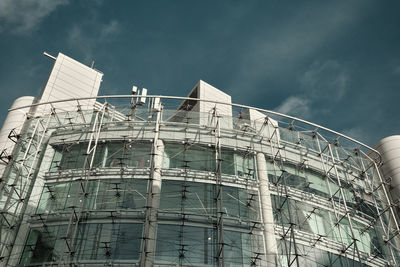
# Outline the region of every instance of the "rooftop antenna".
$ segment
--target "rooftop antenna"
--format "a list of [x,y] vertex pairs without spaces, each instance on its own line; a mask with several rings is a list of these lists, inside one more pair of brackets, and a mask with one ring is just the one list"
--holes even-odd
[[145,88],[143,88],[141,93],[142,97],[140,97],[140,99],[138,103],[136,104],[140,105],[144,105],[146,101],[147,89]]
[[44,55],[54,60],[58,59],[57,58],[53,56],[46,52],[43,52]]
[[93,60],[90,65],[90,68],[93,69],[94,69],[95,63],[95,61]]
[[136,95],[137,94],[137,90],[138,90],[137,86],[133,85],[132,88],[132,95]]

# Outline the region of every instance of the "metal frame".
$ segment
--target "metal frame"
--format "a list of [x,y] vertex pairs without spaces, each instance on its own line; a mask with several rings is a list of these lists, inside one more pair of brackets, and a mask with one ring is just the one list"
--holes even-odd
[[[382,211],[374,196],[376,211],[379,215],[378,220],[387,237],[393,263],[397,265],[395,256],[396,244],[394,238],[400,231],[394,207],[386,190],[385,183],[380,175],[378,167],[381,162],[380,154],[372,148],[358,141],[337,132],[307,121],[276,112],[242,105],[183,97],[148,95],[144,96],[134,95],[138,98],[203,101],[215,104],[208,127],[214,139],[214,147],[216,167],[215,177],[217,210],[215,220],[215,228],[217,232],[217,259],[218,266],[224,266],[224,249],[226,245],[224,241],[224,216],[222,192],[222,187],[225,182],[221,170],[222,139],[227,138],[221,127],[221,115],[218,114],[217,105],[222,104],[242,109],[251,109],[262,112],[265,116],[265,121],[258,131],[253,132],[247,128],[238,131],[249,142],[248,151],[254,154],[262,152],[272,159],[276,176],[278,171],[283,172],[279,178],[283,183],[274,182],[277,194],[283,201],[279,200],[278,206],[282,207],[291,197],[290,187],[286,183],[286,176],[284,163],[288,152],[285,141],[280,140],[279,133],[279,128],[275,127],[272,133],[267,137],[262,133],[268,122],[269,116],[278,116],[291,121],[288,126],[295,133],[296,123],[303,124],[314,128],[312,135],[318,147],[318,151],[311,151],[302,144],[300,135],[295,146],[301,156],[307,159],[308,155],[313,153],[319,157],[319,161],[322,165],[326,181],[334,177],[339,188],[337,192],[333,192],[328,182],[331,203],[338,225],[338,232],[342,231],[339,225],[344,216],[349,221],[352,241],[350,245],[342,248],[342,253],[346,258],[352,255],[361,263],[372,264],[378,255],[373,255],[368,258],[359,250],[352,223],[352,209],[347,206],[346,199],[339,172],[343,165],[347,164],[352,155],[345,159],[341,159],[335,150],[339,137],[347,140],[366,150],[376,154],[376,158],[371,159],[361,151],[362,156],[370,159],[371,163],[367,168],[361,160],[362,172],[365,176],[365,185],[373,192],[383,192],[383,197],[387,207]],[[62,100],[35,104],[18,108],[46,105],[68,101],[77,101],[77,113],[82,115],[83,126],[87,122],[79,104],[81,100],[95,99],[106,100],[104,104],[94,108],[95,118],[88,136],[89,140],[86,155],[85,163],[80,181],[79,192],[75,192],[75,200],[68,221],[68,225],[63,244],[61,256],[58,261],[58,266],[77,264],[71,258],[79,224],[82,220],[83,210],[88,182],[91,178],[91,173],[96,150],[103,128],[106,124],[105,115],[110,113],[110,106],[107,100],[123,98],[132,99],[132,95],[104,96]],[[154,123],[154,132],[146,212],[144,223],[143,238],[140,262],[140,266],[149,266],[154,264],[155,241],[157,230],[157,216],[161,186],[160,169],[160,140],[160,128],[165,122],[161,121],[163,108],[148,106],[156,116]],[[28,142],[26,151],[21,160],[9,162],[9,170],[13,169],[18,170],[27,169],[20,177],[20,183],[25,183],[20,192],[17,207],[23,206],[23,195],[29,197],[30,188],[34,186],[35,174],[38,170],[36,164],[39,160],[41,149],[46,141],[48,128],[59,127],[63,128],[74,127],[74,123],[69,118],[70,126],[64,124],[58,116],[56,110],[52,109],[47,118],[39,118]],[[284,247],[289,265],[301,266],[300,258],[308,256],[298,251],[296,243],[303,240],[294,224],[289,226],[275,227],[276,233],[283,240],[288,241],[289,247],[285,243]],[[12,248],[7,249],[10,243],[2,240],[15,240],[17,231],[9,231],[4,238],[0,232],[0,250],[2,257],[6,259],[11,252]],[[2,210],[0,223],[6,222],[4,213],[11,204],[11,199],[17,192],[14,186],[7,196],[8,198]],[[118,120],[125,120],[132,123],[132,117],[137,117],[135,105],[130,116],[124,117],[111,107],[112,114],[118,116]],[[266,265],[266,259],[257,254],[253,256],[254,260],[252,264],[262,266]],[[377,186],[366,182],[375,179],[369,175],[370,168],[375,170],[380,182]],[[323,137],[321,130],[338,137],[335,142],[329,142]],[[186,215],[181,206],[181,235],[186,224]],[[185,184],[190,174],[185,166],[183,177]],[[182,239],[180,248],[183,258],[185,253],[185,245]],[[22,221],[24,207],[20,216],[15,221],[18,226]],[[291,208],[288,204],[289,221],[293,222]],[[254,147],[255,142],[264,148],[268,147],[269,151]],[[261,231],[261,226],[256,223],[251,227]],[[313,246],[323,241],[323,237],[318,237]],[[382,216],[389,216],[389,224],[385,223]],[[299,162],[300,168],[305,168],[306,161]],[[182,188],[182,197],[184,197],[187,187]],[[109,244],[104,244],[105,251],[109,251]],[[184,267],[184,261],[180,258],[179,265]],[[24,140],[20,139],[17,144],[21,147]],[[185,127],[192,128],[187,119]],[[333,200],[335,195],[339,195],[338,200]],[[32,164],[26,165],[31,158]],[[32,152],[30,147],[36,147]],[[115,217],[111,214],[113,223]],[[393,236],[389,237],[391,232]]]
[[[153,95],[136,95],[133,97],[138,98],[145,97],[150,99],[157,98],[162,99],[189,100],[203,102],[218,104],[227,105],[234,107],[246,109],[251,109],[271,115],[275,115],[294,121],[300,122],[313,127],[317,129],[323,130],[338,136],[338,137],[342,137],[360,146],[377,154],[379,158],[376,162],[381,163],[381,157],[379,152],[373,148],[359,141],[347,136],[343,134],[320,125],[307,121],[296,117],[284,114],[278,112],[240,104],[229,103],[218,101],[200,99],[196,98],[182,97],[173,96]],[[61,100],[45,102],[24,106],[19,107],[14,109],[9,109],[9,111],[12,111],[25,108],[57,103],[73,101],[85,100],[94,99],[103,99],[101,100],[114,99],[125,98],[132,99],[132,95],[110,95],[108,96],[85,97],[81,98],[73,98]]]

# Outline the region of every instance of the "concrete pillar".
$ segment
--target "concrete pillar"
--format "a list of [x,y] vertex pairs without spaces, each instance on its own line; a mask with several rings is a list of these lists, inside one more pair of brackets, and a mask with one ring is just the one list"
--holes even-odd
[[157,139],[155,142],[154,149],[153,166],[152,171],[151,178],[149,182],[147,204],[146,218],[144,228],[144,236],[141,257],[140,266],[145,267],[149,267],[154,265],[157,231],[157,215],[160,203],[160,196],[162,180],[161,177],[161,171],[163,159],[164,149],[164,144],[162,140]]
[[[34,108],[28,107],[27,108],[23,108],[15,110],[9,112],[6,118],[0,131],[0,152],[4,150],[9,155],[11,155],[15,146],[15,142],[8,138],[8,136],[13,129],[16,134],[21,134],[22,129],[27,117],[30,112],[34,112]],[[36,99],[31,96],[25,96],[19,98],[15,100],[10,109],[13,109],[25,106],[32,105]],[[2,175],[6,166],[5,162],[0,162],[0,176]]]
[[395,135],[393,136],[387,137],[379,141],[379,142],[373,147],[381,153],[382,159],[382,164],[381,169],[385,180],[391,178],[391,195],[394,203],[400,202],[400,135]]
[[270,193],[269,188],[269,184],[267,170],[266,159],[264,153],[257,153],[257,171],[259,182],[259,191],[261,203],[261,208],[263,227],[263,231],[267,266],[277,266],[277,246],[275,237],[274,232],[274,225],[272,205]]

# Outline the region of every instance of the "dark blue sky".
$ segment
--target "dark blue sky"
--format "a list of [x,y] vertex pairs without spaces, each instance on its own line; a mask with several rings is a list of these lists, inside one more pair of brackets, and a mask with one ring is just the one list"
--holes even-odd
[[38,95],[47,79],[53,62],[41,54],[45,51],[56,56],[59,51],[86,64],[94,60],[97,68],[106,74],[99,94],[129,94],[132,83],[147,88],[151,94],[176,95],[184,97],[200,78],[231,95],[234,102],[279,111],[306,119],[343,133],[372,145],[382,138],[394,134],[400,134],[399,110],[397,104],[400,100],[400,1],[394,1],[212,1],[134,1],[22,0],[1,0],[0,5],[0,87],[2,91],[0,120],[4,119],[7,109],[15,98],[24,95]]

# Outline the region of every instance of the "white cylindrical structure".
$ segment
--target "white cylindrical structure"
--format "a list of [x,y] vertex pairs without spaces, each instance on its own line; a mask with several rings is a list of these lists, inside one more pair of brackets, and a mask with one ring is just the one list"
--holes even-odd
[[257,153],[257,172],[259,180],[259,189],[261,204],[261,209],[263,224],[264,237],[266,257],[267,266],[277,266],[277,246],[274,231],[274,225],[273,212],[268,178],[266,160],[264,153]]
[[386,179],[391,178],[391,194],[394,202],[398,201],[400,197],[400,135],[395,135],[393,136],[387,137],[381,140],[376,144],[374,148],[380,152],[382,157],[382,163],[381,169],[385,178]]
[[[5,151],[6,154],[3,153],[3,155],[11,155],[15,146],[15,142],[8,137],[13,130],[15,135],[19,135],[25,122],[29,112],[30,112],[31,108],[27,107],[29,108],[24,108],[16,110],[10,111],[8,114],[0,131],[0,152]],[[15,100],[11,107],[13,109],[33,104],[36,98],[32,96],[24,96]],[[0,174],[2,175],[6,165],[4,162],[0,162]]]
[[147,207],[148,209],[147,220],[144,227],[145,234],[144,243],[140,266],[153,266],[154,264],[156,246],[157,228],[157,215],[160,204],[160,197],[162,181],[161,174],[164,150],[164,144],[162,140],[159,139],[155,141],[153,160],[154,167],[153,169],[152,180],[150,184],[151,188],[151,194],[149,194],[148,199]]

